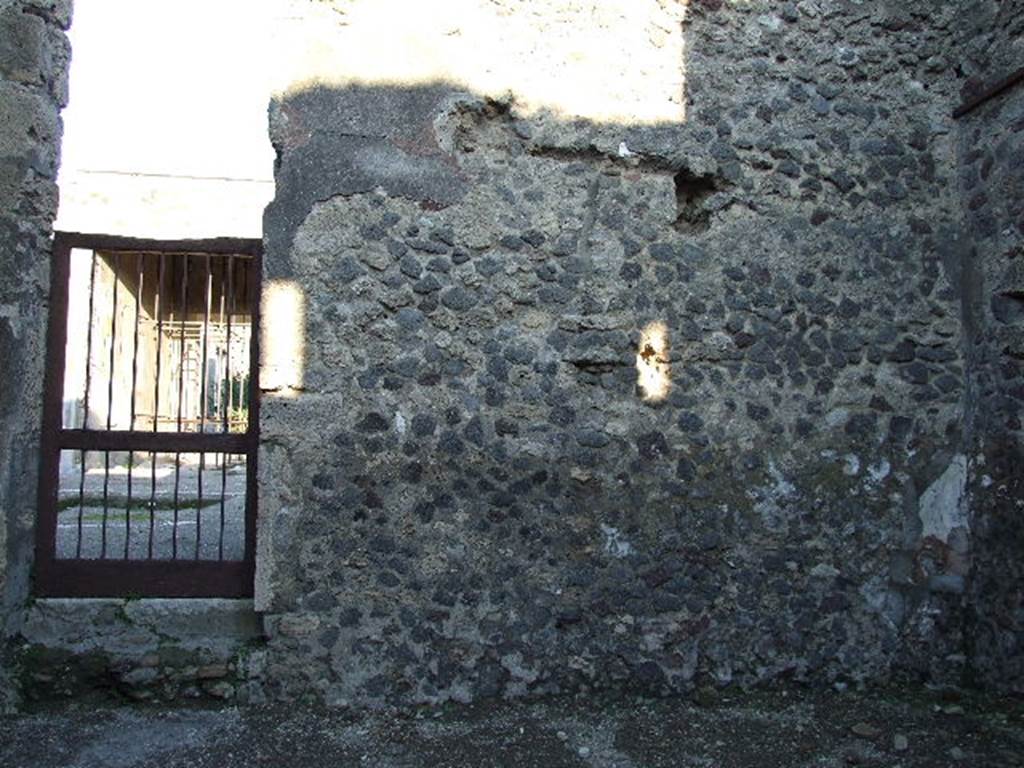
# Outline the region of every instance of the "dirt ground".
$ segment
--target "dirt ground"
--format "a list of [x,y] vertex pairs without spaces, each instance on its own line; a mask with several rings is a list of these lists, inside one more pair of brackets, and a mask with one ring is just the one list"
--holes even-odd
[[262,766],[306,768],[364,766],[405,768],[415,766],[654,768],[665,766],[733,767],[920,766],[1024,766],[1024,702],[933,690],[886,690],[863,693],[789,689],[754,693],[705,691],[693,700],[597,696],[586,698],[457,706],[400,713],[380,712],[358,714],[277,705],[223,709],[96,706],[78,703],[0,719],[0,766],[7,768],[159,768]]

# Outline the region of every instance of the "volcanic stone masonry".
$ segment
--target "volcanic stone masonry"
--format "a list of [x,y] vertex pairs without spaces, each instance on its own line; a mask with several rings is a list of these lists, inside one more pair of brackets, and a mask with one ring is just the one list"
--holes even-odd
[[[5,638],[19,630],[21,608],[28,596],[35,510],[32,501],[36,492],[43,377],[51,227],[57,213],[57,173],[61,130],[60,109],[67,103],[67,75],[70,50],[64,31],[70,24],[71,0],[0,0],[0,632]],[[0,663],[0,710],[6,709],[12,689],[7,663]],[[0,662],[7,660],[0,648]]]
[[[265,217],[264,320],[256,605],[267,637],[247,653],[245,695],[355,705],[430,703],[611,688],[659,694],[787,680],[835,686],[906,679],[1024,691],[1024,502],[1021,410],[1024,390],[1024,87],[1008,91],[956,120],[951,112],[966,96],[1024,64],[1023,0],[892,1],[645,0],[668,12],[681,7],[685,116],[677,120],[582,119],[529,107],[517,92],[484,92],[435,76],[400,82],[313,79],[282,91],[269,107],[278,188]],[[3,447],[0,506],[7,517],[7,594],[26,597],[28,519],[10,512],[10,500],[31,493],[39,392],[29,371],[41,372],[44,278],[65,57],[59,3],[0,2],[4,27],[38,27],[51,52],[31,71],[11,67],[24,53],[0,42],[4,165],[32,180],[1,187],[4,254],[0,335],[6,384],[0,406]],[[588,15],[596,0],[551,0],[561,13]],[[667,46],[665,31],[650,30],[650,46]],[[516,4],[494,1],[512,19]]]
[[[274,367],[262,414],[259,600],[269,627],[266,684],[273,695],[319,697],[331,703],[426,701],[620,687],[659,692],[788,678],[831,684],[909,678],[952,682],[971,677],[1019,690],[1021,685],[1020,444],[1021,134],[1024,94],[1016,91],[954,123],[962,80],[991,78],[1020,58],[1021,3],[716,2],[691,2],[685,22],[686,120],[648,125],[560,119],[545,111],[521,114],[515,98],[470,93],[450,83],[297,88],[271,105],[271,134],[278,153],[277,195],[265,218],[265,281],[293,295],[301,319],[292,384]],[[638,371],[654,357],[668,393],[638,388]]]

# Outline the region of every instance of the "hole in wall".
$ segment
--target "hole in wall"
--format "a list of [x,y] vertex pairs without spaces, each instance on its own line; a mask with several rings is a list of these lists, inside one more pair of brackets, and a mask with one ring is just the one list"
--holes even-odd
[[724,187],[724,183],[712,173],[698,174],[687,168],[682,168],[673,176],[677,206],[676,229],[683,232],[701,232],[706,230],[709,225],[711,210],[707,204],[709,198]]
[[1002,291],[992,296],[990,302],[992,314],[996,321],[1006,325],[1024,325],[1024,291],[1016,290]]
[[465,101],[455,106],[450,115],[450,127],[452,147],[456,151],[468,153],[481,149],[512,151],[520,140],[510,129],[513,119],[511,102],[487,98],[480,101]]
[[582,359],[580,360],[573,360],[569,363],[574,366],[579,372],[598,376],[603,374],[612,373],[621,367],[621,363],[615,361]]

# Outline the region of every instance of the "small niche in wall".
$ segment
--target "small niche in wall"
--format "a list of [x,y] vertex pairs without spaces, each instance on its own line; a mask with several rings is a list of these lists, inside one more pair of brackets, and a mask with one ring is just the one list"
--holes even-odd
[[992,296],[990,303],[993,316],[998,322],[1007,325],[1024,325],[1024,291],[1016,290],[998,292]]
[[673,178],[677,205],[677,216],[674,227],[681,232],[702,232],[708,228],[712,209],[706,205],[710,197],[722,189],[722,181],[712,173],[699,174],[685,167],[676,172]]

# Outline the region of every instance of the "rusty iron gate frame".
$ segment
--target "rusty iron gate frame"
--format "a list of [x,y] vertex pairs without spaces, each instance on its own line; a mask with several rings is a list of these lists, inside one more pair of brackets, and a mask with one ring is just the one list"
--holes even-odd
[[[262,242],[254,239],[223,239],[162,241],[89,234],[57,232],[53,242],[39,482],[34,583],[34,595],[44,597],[252,597],[254,584],[256,497],[259,409],[258,349]],[[186,255],[235,255],[252,257],[254,267],[248,272],[251,317],[248,426],[244,433],[194,433],[127,430],[63,429],[62,415],[71,249],[85,249],[110,253]],[[242,560],[158,559],[57,559],[56,548],[60,460],[61,449],[157,452],[214,452],[244,454],[247,459],[244,552]]]

